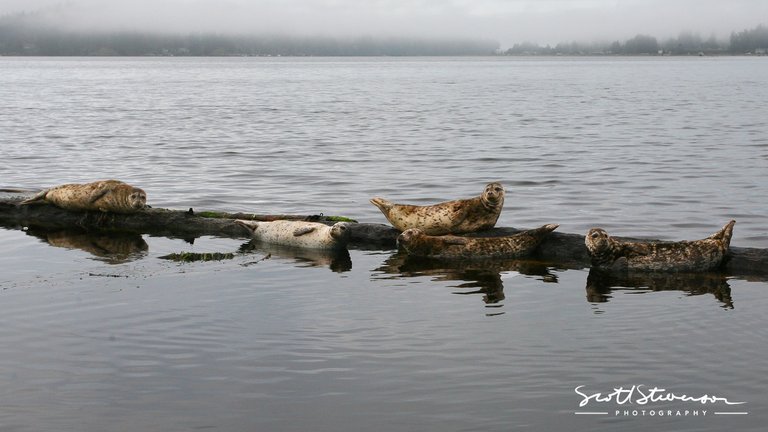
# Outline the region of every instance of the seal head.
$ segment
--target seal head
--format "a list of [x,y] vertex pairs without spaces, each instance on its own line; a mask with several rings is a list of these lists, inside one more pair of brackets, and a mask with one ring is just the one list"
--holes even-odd
[[481,201],[484,207],[489,211],[494,212],[502,207],[504,203],[505,191],[502,185],[497,182],[487,184],[481,196]]
[[613,266],[616,260],[622,257],[622,247],[616,240],[609,236],[607,232],[601,228],[591,228],[588,232],[585,238],[585,244],[591,257],[592,265],[605,268]]
[[330,232],[330,236],[340,242],[345,244],[348,243],[351,236],[350,224],[346,222],[339,222],[331,226]]

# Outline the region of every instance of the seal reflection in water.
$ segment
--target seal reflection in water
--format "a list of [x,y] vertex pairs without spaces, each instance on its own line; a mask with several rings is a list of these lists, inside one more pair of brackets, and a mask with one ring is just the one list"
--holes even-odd
[[397,240],[398,246],[411,255],[415,256],[450,259],[520,258],[528,256],[535,250],[547,235],[559,226],[555,224],[549,224],[538,228],[521,232],[511,236],[501,237],[462,237],[449,235],[443,236],[430,236],[416,228],[408,229],[399,236]]
[[27,234],[38,238],[53,246],[68,249],[78,249],[89,253],[101,261],[111,264],[120,264],[130,262],[144,257],[149,249],[148,243],[138,234],[116,232],[108,233],[91,232],[69,229],[52,231],[31,227],[27,230]]
[[79,211],[96,211],[118,213],[134,213],[146,209],[146,194],[143,190],[117,180],[105,180],[84,184],[67,184],[54,187],[44,190],[33,197],[21,202],[22,205],[41,203],[48,203],[66,210]]
[[586,290],[587,301],[591,303],[606,303],[613,297],[613,292],[634,292],[682,291],[691,296],[696,296],[706,294],[712,294],[721,303],[723,308],[734,309],[734,304],[731,295],[731,289],[724,274],[713,272],[682,273],[678,272],[655,273],[651,272],[637,272],[632,274],[603,271],[592,267],[587,277]]
[[660,272],[702,272],[716,269],[721,266],[728,252],[733,228],[736,221],[732,220],[716,233],[702,240],[671,242],[628,242],[620,241],[609,236],[605,230],[598,228],[593,228],[586,234],[585,243],[590,255],[593,268],[612,270]]
[[350,231],[349,224],[345,222],[340,222],[330,226],[320,223],[312,222],[280,220],[268,222],[241,220],[235,220],[235,223],[248,229],[251,237],[262,242],[280,245],[313,249],[336,249],[345,248],[350,238]]
[[387,219],[397,230],[402,231],[412,228],[419,228],[424,234],[431,235],[456,234],[467,233],[490,229],[494,227],[503,208],[505,191],[500,183],[489,183],[480,196],[469,199],[450,201],[428,206],[396,204],[381,198],[374,198],[369,201],[380,209]]
[[250,254],[256,252],[264,254],[265,257],[281,259],[291,261],[295,266],[300,268],[311,267],[327,267],[333,272],[340,273],[350,271],[352,268],[351,256],[346,248],[329,249],[301,248],[280,245],[262,242],[252,238],[252,240],[240,246],[237,253]]

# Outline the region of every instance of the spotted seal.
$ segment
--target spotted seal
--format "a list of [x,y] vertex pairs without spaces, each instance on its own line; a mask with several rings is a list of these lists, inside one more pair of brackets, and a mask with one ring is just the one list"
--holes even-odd
[[716,269],[721,266],[728,251],[735,221],[731,220],[718,232],[702,240],[671,242],[626,242],[615,239],[608,235],[606,231],[600,228],[591,228],[585,238],[585,243],[591,258],[593,268],[608,270],[621,270],[659,272],[702,272]]
[[499,258],[520,258],[530,255],[543,240],[545,236],[556,229],[559,225],[553,224],[548,224],[535,229],[524,231],[507,237],[462,237],[450,235],[440,236],[431,236],[426,234],[418,228],[412,228],[401,233],[397,240],[398,246],[410,255],[425,257],[447,259],[476,259]]
[[490,229],[494,227],[503,208],[505,191],[500,183],[488,183],[481,195],[473,198],[449,201],[427,206],[396,204],[381,198],[374,198],[369,201],[380,209],[390,223],[401,232],[411,228],[417,228],[427,235],[460,234]]
[[279,220],[268,222],[241,220],[235,220],[235,223],[248,229],[253,238],[262,242],[280,245],[313,249],[338,249],[345,248],[349,241],[351,232],[348,222],[340,222],[330,226],[320,223],[314,222]]
[[66,184],[46,189],[26,200],[22,201],[21,205],[40,203],[48,203],[66,210],[77,211],[96,211],[128,214],[137,212],[146,208],[146,194],[143,190],[117,180],[103,180],[84,184]]

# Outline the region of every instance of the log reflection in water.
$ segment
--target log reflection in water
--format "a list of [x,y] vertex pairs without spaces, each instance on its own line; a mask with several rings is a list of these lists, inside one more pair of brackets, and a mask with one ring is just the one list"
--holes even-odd
[[706,294],[712,294],[721,303],[723,308],[734,309],[730,286],[725,275],[716,272],[704,273],[672,273],[668,274],[642,273],[619,274],[600,271],[595,269],[591,269],[588,276],[586,286],[586,296],[589,303],[601,303],[608,302],[613,291],[626,290],[646,290],[655,292],[676,290],[685,292],[690,296],[694,296]]

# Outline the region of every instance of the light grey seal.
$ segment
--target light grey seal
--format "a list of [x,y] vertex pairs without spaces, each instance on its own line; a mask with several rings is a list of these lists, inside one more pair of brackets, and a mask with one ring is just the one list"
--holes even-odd
[[66,184],[50,188],[42,191],[31,198],[24,200],[19,204],[24,205],[39,203],[48,203],[66,210],[77,211],[96,211],[128,214],[138,212],[146,208],[146,194],[143,190],[117,180],[103,180],[84,184]]
[[295,247],[315,249],[338,249],[345,248],[349,241],[351,232],[348,222],[339,222],[331,226],[315,222],[280,220],[268,222],[241,220],[235,220],[235,223],[246,228],[254,239],[267,243]]
[[731,220],[718,232],[702,240],[671,242],[630,242],[620,241],[609,236],[606,231],[600,228],[591,228],[584,239],[591,258],[593,268],[608,270],[618,270],[660,272],[702,272],[716,269],[721,266],[728,252],[733,229],[735,221]]
[[489,183],[481,195],[473,198],[449,201],[427,206],[396,204],[381,198],[374,198],[369,201],[380,209],[387,219],[397,230],[402,231],[412,228],[417,228],[427,235],[459,234],[487,230],[494,227],[503,208],[505,193],[503,186],[499,183]]
[[524,231],[510,236],[500,237],[462,237],[450,235],[440,236],[431,236],[416,228],[407,229],[397,238],[398,246],[410,255],[424,257],[447,259],[476,259],[499,258],[522,258],[530,255],[543,240],[545,236],[556,229],[559,225],[553,224],[548,224],[535,229]]

